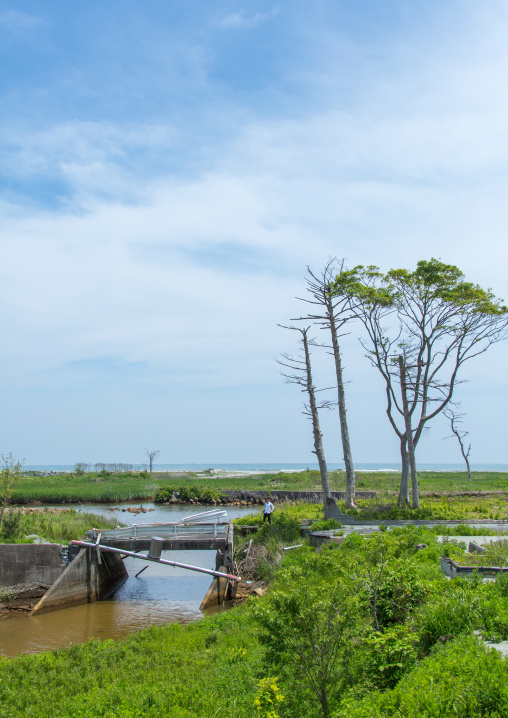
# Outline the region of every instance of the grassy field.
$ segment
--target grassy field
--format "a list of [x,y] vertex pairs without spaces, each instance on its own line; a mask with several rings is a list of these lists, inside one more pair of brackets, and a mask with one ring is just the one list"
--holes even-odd
[[[233,478],[214,477],[198,478],[191,474],[175,477],[170,473],[158,473],[146,478],[136,474],[115,474],[108,476],[89,474],[82,476],[66,474],[45,477],[25,476],[20,479],[13,492],[13,502],[19,504],[39,501],[43,503],[113,502],[151,500],[158,488],[169,486],[173,489],[196,486],[212,488],[216,490],[239,489],[268,491],[273,490],[320,490],[320,475],[316,470],[303,472]],[[431,493],[508,491],[508,473],[475,472],[472,476],[472,482],[468,482],[465,472],[423,472],[419,475],[421,494]],[[401,474],[394,472],[357,472],[357,490],[374,490],[381,493],[378,498],[390,501],[397,492]],[[343,490],[345,486],[344,472],[330,472],[330,482],[332,490]]]

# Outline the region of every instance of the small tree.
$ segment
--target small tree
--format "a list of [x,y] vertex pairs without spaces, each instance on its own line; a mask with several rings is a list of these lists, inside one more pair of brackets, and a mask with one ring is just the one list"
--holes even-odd
[[274,667],[289,684],[287,700],[299,705],[299,715],[308,715],[302,702],[312,697],[324,718],[330,718],[331,712],[341,693],[349,682],[350,660],[356,643],[364,632],[357,596],[353,595],[344,582],[328,580],[321,583],[319,575],[309,566],[297,566],[285,571],[278,585],[285,587],[273,591],[255,607],[255,617],[263,630],[260,639],[267,649],[266,659],[269,665]]
[[310,417],[313,426],[314,446],[314,452],[317,456],[321,477],[325,514],[327,516],[327,499],[331,497],[327,465],[325,458],[319,419],[318,408],[331,408],[331,402],[326,400],[318,402],[315,395],[317,391],[313,382],[309,345],[315,344],[313,340],[309,340],[308,333],[310,327],[302,328],[290,326],[285,328],[299,332],[301,336],[301,342],[304,354],[297,357],[287,354],[282,355],[282,360],[277,360],[278,364],[291,370],[292,374],[282,373],[288,382],[301,386],[303,391],[307,393],[309,403],[304,405],[304,414]]
[[459,428],[459,423],[460,425],[465,414],[460,414],[450,409],[444,410],[444,414],[449,420],[453,436],[445,437],[446,439],[455,437],[458,440],[461,452],[467,467],[468,481],[471,481],[471,474],[469,458],[471,447],[471,443],[469,443],[467,449],[464,442],[465,437],[470,433]]
[[153,464],[156,458],[160,455],[160,451],[158,450],[151,450],[151,451],[145,448],[145,453],[148,459],[149,463],[149,470],[150,474],[152,474],[153,466]]
[[21,470],[24,462],[15,460],[11,452],[7,457],[0,453],[0,501],[1,505],[0,512],[0,528],[1,526],[5,510],[10,501],[12,495],[12,491],[15,484],[21,476]]

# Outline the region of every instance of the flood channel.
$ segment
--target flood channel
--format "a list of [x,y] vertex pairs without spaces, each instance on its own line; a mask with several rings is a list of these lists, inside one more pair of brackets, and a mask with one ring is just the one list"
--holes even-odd
[[[102,639],[118,639],[151,626],[175,622],[183,624],[195,621],[203,616],[199,607],[212,579],[209,575],[175,567],[171,567],[127,557],[124,562],[130,577],[111,598],[105,601],[75,606],[31,617],[16,614],[0,620],[0,656],[10,657],[68,646],[95,638]],[[85,512],[117,517],[118,521],[126,526],[141,523],[163,523],[177,521],[187,516],[206,511],[210,507],[182,506],[162,506],[144,502],[144,508],[154,510],[139,514],[134,514],[123,511],[134,504],[115,504],[58,506],[58,508],[72,508]],[[162,557],[173,561],[215,569],[215,551],[164,551]],[[226,507],[228,521],[254,511],[254,507]],[[145,565],[149,566],[136,579],[136,575]],[[111,507],[118,507],[120,511],[110,511]]]

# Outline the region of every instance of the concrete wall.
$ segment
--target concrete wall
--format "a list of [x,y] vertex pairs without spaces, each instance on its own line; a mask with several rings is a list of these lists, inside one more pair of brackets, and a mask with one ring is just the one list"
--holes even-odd
[[121,557],[117,554],[101,552],[101,564],[98,564],[96,551],[88,548],[80,551],[44,596],[35,606],[30,615],[75,604],[88,603],[106,599],[109,595],[125,581],[128,575]]
[[[319,491],[300,491],[278,490],[261,491],[253,490],[220,490],[221,493],[225,494],[230,501],[261,501],[268,495],[272,500],[279,501],[305,501],[311,503],[323,503],[323,494]],[[356,491],[356,497],[362,499],[368,499],[376,498],[376,491]],[[332,491],[330,495],[337,500],[345,500],[345,492],[341,491]]]
[[53,584],[65,569],[65,564],[61,560],[60,556],[61,546],[57,544],[0,544],[0,588],[26,583],[38,583]]

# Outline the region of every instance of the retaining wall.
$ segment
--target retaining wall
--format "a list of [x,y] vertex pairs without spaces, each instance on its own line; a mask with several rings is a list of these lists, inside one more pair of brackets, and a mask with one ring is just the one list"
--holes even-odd
[[[257,490],[220,490],[220,493],[225,494],[229,500],[238,501],[261,501],[269,495],[272,500],[281,501],[303,501],[311,503],[323,503],[323,494],[319,491],[300,491],[278,490],[261,491]],[[356,498],[363,499],[376,499],[376,491],[356,491]],[[331,496],[337,500],[345,500],[345,491],[332,491]]]
[[35,583],[52,584],[56,581],[66,568],[65,562],[61,558],[62,547],[57,544],[0,544],[0,588],[27,583]]
[[123,562],[119,554],[103,551],[101,553],[101,563],[98,563],[97,553],[94,549],[87,548],[81,550],[33,609],[31,615],[36,612],[40,613],[70,605],[93,602],[106,599],[112,593],[126,580],[128,575]]

